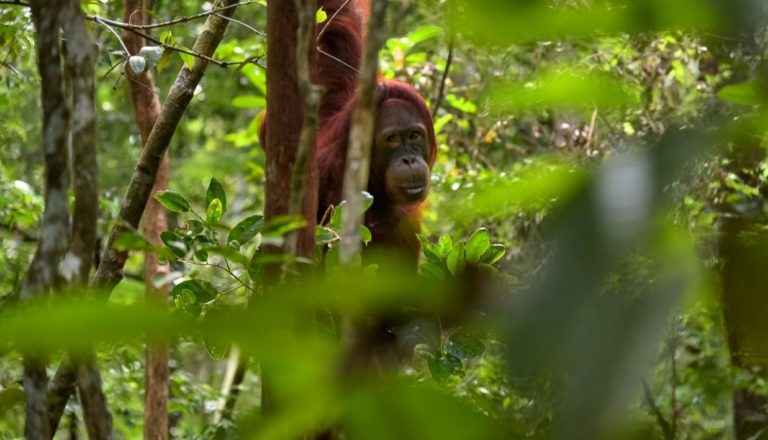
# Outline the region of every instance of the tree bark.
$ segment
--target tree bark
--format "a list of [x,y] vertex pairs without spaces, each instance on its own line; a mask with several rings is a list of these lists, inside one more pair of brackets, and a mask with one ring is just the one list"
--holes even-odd
[[[160,342],[148,343],[146,348],[145,383],[144,438],[154,440],[166,440],[169,435],[168,403],[170,390],[169,385],[169,353],[167,344]],[[134,116],[141,135],[142,146],[146,145],[148,139],[161,110],[160,100],[155,91],[155,83],[151,71],[138,76],[126,68]],[[144,265],[145,287],[148,302],[166,308],[168,300],[168,285],[155,285],[154,280],[158,274],[167,273],[167,266],[160,266],[156,254],[146,251]],[[144,236],[154,245],[161,245],[160,233],[168,228],[166,211],[154,198],[150,198],[143,214],[142,227]],[[140,25],[145,24],[144,0],[125,0],[123,22]],[[167,189],[169,177],[169,157],[166,150],[158,170],[152,193]],[[132,56],[137,54],[146,43],[145,39],[134,33],[125,31],[123,35],[123,40]]]
[[[268,111],[266,115],[266,186],[265,216],[267,220],[289,213],[293,181],[300,177],[293,178],[304,114],[303,102],[298,79],[297,62],[298,16],[294,1],[287,0],[278,2],[269,2],[267,12],[267,95]],[[314,258],[314,233],[316,221],[318,176],[315,169],[311,166],[314,162],[314,145],[311,145],[307,153],[304,169],[295,171],[304,174],[304,192],[301,205],[303,214],[309,224],[298,233],[296,241],[296,255]],[[279,267],[268,271],[268,276],[274,279],[279,275]],[[273,248],[270,252],[283,252]],[[303,0],[309,1],[316,5],[315,0]]]
[[[69,182],[67,144],[69,132],[70,108],[65,94],[59,35],[61,27],[61,9],[40,0],[31,1],[32,18],[37,31],[36,36],[39,74],[41,78],[41,96],[43,112],[43,150],[45,165],[45,205],[39,243],[21,288],[21,300],[30,301],[45,295],[59,283],[58,267],[66,252],[69,217],[67,202],[67,193]],[[25,394],[25,438],[36,440],[48,440],[50,436],[46,397],[48,382],[45,356],[39,353],[25,353],[23,379]]]
[[[72,138],[73,142],[75,209],[73,220],[70,250],[65,259],[65,277],[74,286],[85,287],[92,264],[97,238],[98,204],[99,189],[98,182],[98,150],[96,142],[96,114],[95,65],[98,54],[98,48],[85,23],[79,0],[68,0],[61,8],[63,28],[67,43],[66,60],[67,73],[71,79],[73,107],[75,111]],[[83,408],[85,424],[91,439],[112,439],[112,419],[102,387],[100,374],[95,361],[95,355],[88,353],[81,358],[77,358],[78,364],[77,382]]]

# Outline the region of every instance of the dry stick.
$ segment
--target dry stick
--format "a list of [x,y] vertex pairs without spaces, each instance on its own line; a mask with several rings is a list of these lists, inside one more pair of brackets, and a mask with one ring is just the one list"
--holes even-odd
[[449,44],[449,50],[445,68],[443,72],[438,92],[433,108],[432,114],[433,120],[437,115],[437,113],[442,101],[444,94],[446,84],[453,58],[454,50],[454,41],[451,37]]
[[[62,9],[62,25],[67,42],[66,67],[72,82],[73,107],[75,111],[72,137],[73,143],[75,205],[69,260],[72,256],[79,264],[79,270],[71,281],[75,285],[85,287],[91,267],[93,250],[97,240],[98,202],[98,169],[96,131],[95,66],[98,55],[98,48],[86,26],[79,0],[69,0]],[[91,439],[112,439],[112,419],[101,384],[101,377],[92,352],[87,352],[79,361],[77,382],[83,408],[85,425]]]
[[[45,206],[42,223],[42,231],[37,248],[21,288],[21,300],[31,302],[45,295],[59,282],[58,267],[66,251],[69,215],[67,204],[67,192],[69,184],[67,147],[70,112],[64,89],[59,32],[61,23],[60,8],[52,6],[47,1],[37,0],[32,3],[32,16],[37,31],[38,65],[41,81],[41,95],[43,111],[43,150],[45,165]],[[26,414],[25,423],[25,438],[33,440],[48,440],[50,436],[46,396],[48,384],[45,356],[39,353],[25,353],[23,372]]]
[[362,220],[362,192],[367,188],[370,164],[370,157],[375,121],[376,93],[378,70],[378,54],[385,40],[384,24],[387,0],[374,0],[368,26],[367,40],[357,92],[358,99],[356,108],[352,117],[345,168],[343,187],[343,199],[347,201],[343,214],[342,238],[340,252],[341,264],[349,264],[361,251],[360,243],[359,226]]
[[[101,298],[106,299],[123,276],[122,270],[128,256],[128,251],[119,251],[114,248],[114,241],[122,234],[137,230],[141,218],[155,181],[155,176],[172,137],[181,119],[193,96],[194,90],[199,83],[209,63],[198,57],[191,67],[183,66],[171,89],[159,118],[152,131],[132,175],[117,221],[111,230],[101,264],[91,279],[90,288],[96,290]],[[213,53],[220,42],[229,22],[215,16],[209,16],[194,46],[194,51],[208,56]],[[54,386],[49,392],[49,401],[61,402],[65,406],[72,389],[59,384],[54,380]],[[72,363],[65,359],[60,365],[56,375],[64,380],[72,375],[65,369],[72,368]],[[218,4],[229,5],[234,4],[235,0],[223,0]],[[229,8],[226,13],[233,13],[235,8]]]

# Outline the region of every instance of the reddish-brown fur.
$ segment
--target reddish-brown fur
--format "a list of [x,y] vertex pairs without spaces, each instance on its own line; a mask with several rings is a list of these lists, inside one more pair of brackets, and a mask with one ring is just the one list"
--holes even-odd
[[[327,88],[321,106],[321,120],[317,144],[317,164],[320,177],[320,191],[318,216],[322,216],[329,205],[336,205],[341,201],[343,176],[351,119],[356,103],[354,96],[358,73],[336,60],[319,52],[316,65],[317,80]],[[372,230],[373,246],[390,248],[406,252],[415,261],[418,257],[420,246],[415,234],[420,231],[422,202],[406,205],[393,205],[388,199],[384,189],[383,170],[371,169],[368,190],[374,197],[374,205],[365,216],[365,224]],[[329,24],[320,41],[320,48],[349,65],[359,68],[362,48],[362,25],[368,13],[368,2],[364,0],[352,0]],[[395,80],[379,80],[377,95],[378,109],[386,100],[397,99],[408,102],[415,108],[427,130],[428,143],[430,148],[428,162],[430,169],[434,163],[437,150],[431,114],[421,96],[408,84]],[[322,0],[318,2],[328,14],[329,18],[344,4],[344,0]],[[317,28],[322,29],[324,23]]]
[[[328,20],[316,26],[318,34],[322,33],[317,44],[321,50],[317,52],[312,75],[314,81],[323,86],[325,90],[319,109],[320,122],[317,137],[317,155],[316,164],[319,174],[319,196],[318,219],[319,221],[329,206],[338,204],[342,197],[343,178],[351,119],[356,105],[355,94],[362,54],[364,34],[363,27],[370,10],[368,0],[352,0],[345,5],[345,0],[321,0],[317,3],[327,12]],[[395,205],[389,201],[384,187],[383,170],[370,169],[368,190],[374,197],[374,204],[365,216],[365,223],[372,231],[372,246],[397,250],[411,258],[415,264],[421,247],[416,235],[420,231],[422,202]],[[377,97],[377,109],[389,99],[398,99],[411,104],[415,109],[422,124],[426,127],[429,152],[427,163],[430,169],[434,163],[437,151],[432,118],[424,100],[410,85],[400,81],[381,79],[378,84]]]

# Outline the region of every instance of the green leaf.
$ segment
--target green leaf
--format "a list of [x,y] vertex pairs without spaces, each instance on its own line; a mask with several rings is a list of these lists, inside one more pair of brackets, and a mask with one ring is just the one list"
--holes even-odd
[[458,242],[453,248],[451,252],[448,256],[446,262],[447,266],[449,270],[452,275],[456,276],[462,272],[466,264],[466,257],[464,245]]
[[182,213],[188,212],[190,209],[190,203],[182,196],[175,192],[169,190],[167,191],[160,191],[155,193],[154,197],[159,203],[171,212]]
[[432,281],[442,283],[445,279],[445,272],[441,266],[433,262],[424,263],[419,266],[422,274],[428,279]]
[[474,232],[467,242],[466,249],[466,261],[473,264],[479,263],[484,254],[490,246],[490,236],[488,230],[485,228],[480,228]]
[[246,243],[259,233],[264,225],[264,220],[262,215],[254,215],[243,220],[234,227],[230,232],[227,239],[227,242],[238,241],[241,245]]
[[196,234],[200,234],[205,229],[205,225],[201,221],[193,219],[187,220],[187,224],[192,233]]
[[422,245],[422,252],[427,258],[429,260],[436,263],[441,263],[440,250],[437,246],[430,242],[426,236],[419,234],[416,234]]
[[7,411],[11,410],[14,407],[23,404],[25,399],[25,394],[23,388],[16,386],[12,386],[8,388],[0,391],[0,413],[7,414]]
[[372,234],[370,230],[365,226],[361,224],[360,226],[359,224],[359,234],[362,242],[367,245],[372,239]]
[[447,352],[458,359],[468,359],[475,358],[483,354],[485,350],[485,347],[480,338],[469,335],[465,333],[458,333],[451,336],[451,337],[446,345]]
[[199,249],[195,249],[194,253],[195,257],[199,262],[203,263],[207,262],[208,258],[208,253],[207,249],[203,248],[197,248]]
[[212,246],[207,248],[209,252],[214,254],[219,255],[231,261],[244,265],[248,264],[249,258],[236,250],[229,247],[216,246]]
[[222,360],[226,357],[228,353],[230,348],[230,344],[220,338],[209,336],[205,336],[203,339],[204,345],[211,359],[216,360]]
[[221,201],[217,198],[212,200],[208,206],[207,211],[206,217],[208,223],[212,226],[214,226],[218,224],[220,220],[223,213],[223,205]]
[[315,230],[315,238],[316,244],[320,246],[328,244],[337,241],[339,238],[335,231],[327,227],[323,227],[318,225]]
[[481,261],[486,264],[493,264],[499,261],[504,256],[506,252],[506,247],[502,244],[497,243],[490,246],[486,252],[482,255]]
[[262,231],[262,235],[266,237],[282,237],[289,233],[300,229],[306,226],[307,222],[302,216],[294,216],[284,215],[282,216],[278,216],[273,218],[264,224]]
[[248,264],[247,269],[249,276],[254,283],[258,283],[262,276],[263,272],[263,268],[261,260],[261,256],[263,255],[263,251],[259,248],[254,254]]
[[448,354],[443,354],[441,353],[431,358],[427,361],[430,372],[432,376],[438,383],[443,384],[452,376],[464,377],[464,372],[462,361]]
[[723,100],[734,104],[747,105],[758,105],[766,103],[766,93],[764,85],[760,82],[756,80],[753,80],[725,86],[717,92],[717,96]]
[[183,239],[177,236],[174,232],[170,231],[163,231],[160,236],[161,240],[165,245],[169,249],[173,252],[173,254],[180,258],[185,257],[189,249]]
[[408,34],[405,38],[407,39],[411,46],[413,46],[428,39],[433,38],[441,34],[442,30],[439,26],[431,25],[427,25],[419,28]]
[[140,235],[132,233],[123,233],[114,241],[114,249],[122,251],[143,251],[151,248],[152,246],[150,242]]
[[212,301],[217,296],[218,292],[212,284],[206,281],[198,280],[186,280],[174,286],[171,291],[171,295],[175,297],[182,294],[186,290],[192,293],[197,303],[206,303]]
[[316,18],[316,24],[324,23],[328,18],[327,12],[326,12],[322,7],[317,10],[315,20]]
[[218,199],[222,206],[222,215],[227,212],[227,200],[225,192],[223,186],[214,178],[212,178],[207,189],[205,202],[206,206],[210,206],[214,199]]
[[184,64],[188,69],[192,69],[193,66],[195,61],[195,57],[192,55],[187,53],[179,52],[178,52]]
[[187,312],[191,312],[197,314],[200,312],[201,308],[198,304],[195,296],[193,292],[189,289],[180,289],[173,297],[174,303],[178,309]]
[[266,106],[266,101],[264,97],[258,96],[238,96],[233,99],[231,103],[233,107],[238,108],[262,108]]
[[439,242],[440,256],[445,257],[449,255],[453,247],[453,242],[450,236],[445,235],[440,237]]
[[331,219],[328,225],[331,228],[337,231],[341,231],[343,223],[343,213],[345,206],[348,203],[345,201],[341,201],[338,205],[334,207],[331,217]]
[[465,113],[472,114],[477,113],[477,105],[474,103],[464,98],[457,97],[452,94],[447,94],[446,100],[449,105]]
[[363,212],[365,212],[372,206],[374,202],[374,198],[371,194],[366,191],[362,191],[362,200]]

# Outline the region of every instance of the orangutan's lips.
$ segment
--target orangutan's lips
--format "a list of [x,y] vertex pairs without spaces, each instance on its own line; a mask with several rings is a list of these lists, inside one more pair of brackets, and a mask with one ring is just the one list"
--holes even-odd
[[404,186],[403,189],[407,194],[412,195],[417,195],[422,194],[425,188],[425,185],[419,185],[417,186]]

